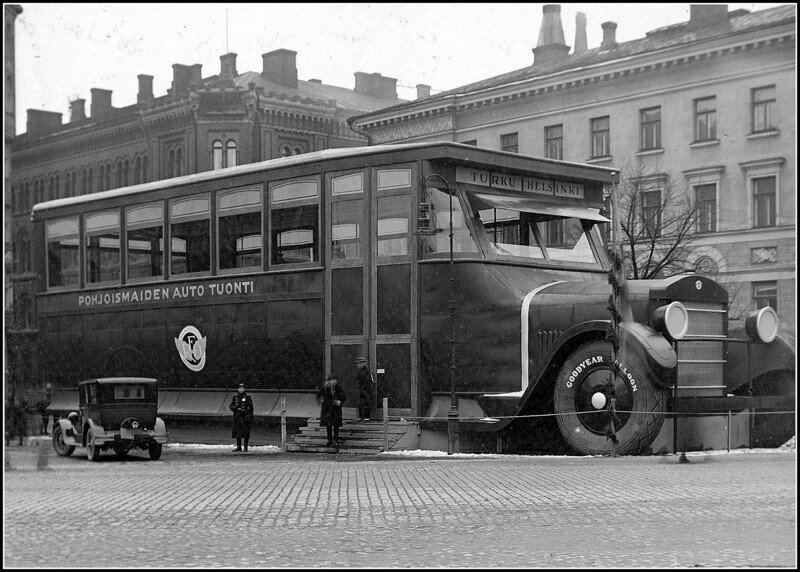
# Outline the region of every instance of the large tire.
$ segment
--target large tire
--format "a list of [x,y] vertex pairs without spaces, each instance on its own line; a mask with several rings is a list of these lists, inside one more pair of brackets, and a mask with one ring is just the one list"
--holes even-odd
[[[566,359],[557,377],[554,392],[554,409],[561,434],[569,445],[578,453],[590,455],[600,455],[611,453],[611,442],[607,435],[608,417],[603,406],[598,410],[592,403],[592,397],[597,393],[604,394],[598,401],[608,401],[609,392],[606,384],[613,372],[610,343],[602,341],[593,341],[580,346]],[[623,355],[621,361],[622,371],[614,377],[618,422],[615,427],[617,440],[616,453],[636,455],[645,452],[657,436],[663,424],[664,414],[668,392],[651,381],[646,367],[637,356]]]
[[52,436],[52,444],[55,451],[59,456],[66,457],[71,455],[75,449],[75,445],[67,445],[64,440],[63,430],[57,420],[56,420],[53,427]]
[[157,460],[161,457],[162,451],[162,444],[157,442],[153,442],[148,445],[148,450],[149,456],[151,460]]
[[99,460],[100,455],[100,451],[99,446],[95,443],[93,433],[92,435],[91,429],[87,427],[86,445],[86,449],[87,457],[90,461],[95,462]]

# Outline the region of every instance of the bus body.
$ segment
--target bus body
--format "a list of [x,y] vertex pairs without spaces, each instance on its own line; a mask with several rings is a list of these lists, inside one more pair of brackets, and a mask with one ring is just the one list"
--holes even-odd
[[[656,437],[667,411],[690,401],[720,411],[720,399],[766,384],[761,394],[794,394],[794,352],[778,335],[768,342],[733,343],[727,321],[727,292],[707,277],[689,275],[626,284],[631,312],[621,326],[618,368],[610,352],[608,260],[601,238],[604,191],[617,182],[617,170],[440,142],[328,150],[37,204],[33,210],[40,291],[37,297],[38,348],[42,381],[70,389],[81,379],[124,376],[152,377],[160,380],[160,415],[222,416],[230,393],[242,381],[253,394],[257,415],[279,415],[278,397],[286,398],[287,416],[301,419],[316,415],[314,392],[328,373],[336,373],[348,396],[357,397],[355,358],[364,354],[377,378],[377,399],[388,398],[390,414],[437,424],[446,418],[451,402],[451,331],[455,332],[455,382],[462,431],[501,432],[522,414],[556,414],[557,432],[574,451],[591,454],[608,450],[608,402],[613,395],[619,415],[615,427],[620,453],[642,453]],[[659,309],[680,301],[689,334],[678,342],[659,329]],[[749,376],[739,368],[745,355],[751,365]],[[740,396],[736,408],[749,407],[748,396]],[[449,300],[455,307],[454,329]]]

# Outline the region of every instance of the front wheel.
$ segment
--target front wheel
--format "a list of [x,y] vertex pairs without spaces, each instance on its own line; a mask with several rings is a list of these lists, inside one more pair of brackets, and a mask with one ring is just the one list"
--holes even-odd
[[148,449],[149,456],[151,460],[157,460],[161,457],[162,451],[162,444],[157,442],[153,442],[149,444]]
[[64,440],[63,430],[57,420],[54,424],[52,435],[52,441],[53,447],[57,455],[64,457],[70,456],[75,450],[75,445],[67,445]]
[[642,454],[656,438],[663,424],[667,390],[658,387],[651,381],[646,367],[637,356],[623,354],[620,359],[621,369],[614,375],[610,343],[602,341],[593,341],[578,347],[566,360],[557,377],[554,392],[554,407],[560,432],[569,445],[579,453],[590,455],[600,455],[609,453],[611,449],[609,434],[610,424],[607,409],[611,396],[609,381],[613,381],[617,414],[614,427],[617,440],[616,454]]
[[87,427],[86,447],[87,457],[89,461],[95,462],[99,460],[100,454],[100,448],[96,443],[93,435],[91,429]]

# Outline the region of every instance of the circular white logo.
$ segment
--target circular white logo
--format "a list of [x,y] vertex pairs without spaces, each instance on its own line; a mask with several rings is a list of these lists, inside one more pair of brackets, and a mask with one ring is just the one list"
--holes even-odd
[[699,280],[697,280],[695,284],[696,285],[696,289],[700,290],[702,287],[702,282]]
[[139,426],[138,421],[133,421],[132,424],[131,423],[133,429],[138,429]]
[[202,370],[206,361],[206,353],[205,351],[207,339],[201,335],[198,329],[193,326],[186,326],[174,340],[177,349],[182,361],[190,370],[198,372]]

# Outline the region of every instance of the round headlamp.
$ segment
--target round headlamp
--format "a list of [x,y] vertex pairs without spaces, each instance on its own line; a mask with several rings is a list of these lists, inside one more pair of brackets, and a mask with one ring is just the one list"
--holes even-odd
[[659,307],[654,314],[654,325],[657,330],[674,340],[682,339],[686,334],[688,330],[689,320],[688,311],[682,303],[676,301],[667,305]]
[[772,307],[767,306],[747,315],[745,322],[746,331],[749,336],[763,343],[769,343],[773,341],[777,335],[779,323],[778,315]]

